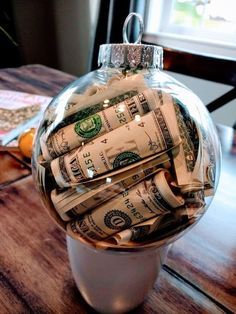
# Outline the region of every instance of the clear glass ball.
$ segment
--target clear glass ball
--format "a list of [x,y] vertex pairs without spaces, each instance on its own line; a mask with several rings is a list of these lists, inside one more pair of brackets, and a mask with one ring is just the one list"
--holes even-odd
[[114,249],[129,250],[148,247],[157,247],[175,240],[200,219],[207,209],[216,191],[220,170],[220,146],[216,130],[209,114],[202,102],[191,90],[170,76],[164,73],[160,66],[125,66],[104,63],[98,70],[89,73],[70,84],[55,97],[47,108],[35,138],[32,163],[34,180],[44,203],[53,219],[72,237],[93,246]]

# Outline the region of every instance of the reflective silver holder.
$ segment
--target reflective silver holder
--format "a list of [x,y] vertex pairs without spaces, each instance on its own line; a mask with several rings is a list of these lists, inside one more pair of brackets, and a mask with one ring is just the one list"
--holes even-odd
[[140,44],[141,42],[143,31],[144,28],[142,16],[140,14],[132,12],[132,13],[129,14],[125,20],[123,27],[123,42],[125,43],[129,43],[127,36],[127,33],[128,25],[131,19],[136,16],[138,19],[140,28],[139,30],[139,34],[137,40],[133,43],[136,44]]
[[[98,60],[98,65],[120,68],[151,68],[163,68],[163,51],[162,47],[151,45],[147,45],[141,44],[141,40],[143,32],[143,21],[141,15],[134,13],[130,13],[126,19],[123,26],[123,43],[119,44],[104,44],[100,46]],[[128,25],[130,21],[133,17],[137,17],[139,22],[139,34],[137,39],[134,44],[129,42],[127,36],[127,31]]]

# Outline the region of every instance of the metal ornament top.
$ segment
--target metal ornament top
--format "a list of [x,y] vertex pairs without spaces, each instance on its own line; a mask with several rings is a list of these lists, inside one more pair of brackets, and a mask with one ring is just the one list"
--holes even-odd
[[[123,27],[123,43],[119,44],[104,44],[100,46],[98,60],[98,65],[100,65],[119,68],[120,67],[136,68],[140,67],[145,68],[163,68],[163,51],[162,47],[151,45],[147,45],[141,44],[141,40],[143,32],[143,21],[141,15],[133,12],[129,14],[125,20]],[[137,17],[139,22],[139,32],[137,40],[133,43],[129,43],[127,36],[127,28],[130,21],[133,17]]]

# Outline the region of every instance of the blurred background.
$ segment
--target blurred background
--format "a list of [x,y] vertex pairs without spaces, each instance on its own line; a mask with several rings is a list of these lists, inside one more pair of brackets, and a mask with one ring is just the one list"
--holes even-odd
[[[122,26],[127,15],[132,11],[140,13],[143,17],[145,25],[143,40],[148,43],[152,43],[179,50],[202,55],[218,57],[222,59],[236,61],[236,16],[234,12],[235,0],[87,0],[0,0],[0,68],[14,67],[26,64],[41,64],[67,72],[79,77],[97,67],[98,48],[100,44],[122,42]],[[212,82],[201,80],[195,77],[183,75],[178,73],[170,73],[196,92],[204,103],[210,103],[213,98],[225,93],[233,87],[226,84]],[[226,105],[216,110],[211,114],[216,122],[232,126],[236,118],[236,103],[235,98]],[[130,41],[134,42],[137,37],[138,23],[133,22],[130,26]],[[234,79],[236,83],[236,72]]]
[[0,21],[1,67],[8,67],[24,64],[33,64],[38,63],[62,70],[79,76],[83,74],[88,70],[89,64],[89,60],[94,38],[96,21],[98,12],[99,4],[99,0],[89,0],[87,1],[79,0],[0,0]]

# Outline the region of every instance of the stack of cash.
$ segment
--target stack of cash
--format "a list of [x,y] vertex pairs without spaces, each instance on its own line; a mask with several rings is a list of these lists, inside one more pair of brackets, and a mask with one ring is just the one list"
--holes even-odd
[[128,77],[116,76],[105,85],[92,85],[82,94],[73,94],[65,104],[63,113],[46,127],[40,137],[40,156],[36,166],[38,179],[41,184],[41,191],[46,197],[54,216],[72,237],[84,240],[91,243],[133,247],[157,242],[175,235],[196,221],[205,210],[205,198],[214,194],[216,160],[214,150],[200,123],[190,115],[186,105],[172,95],[165,92],[160,88],[149,88],[141,74],[135,74]]

